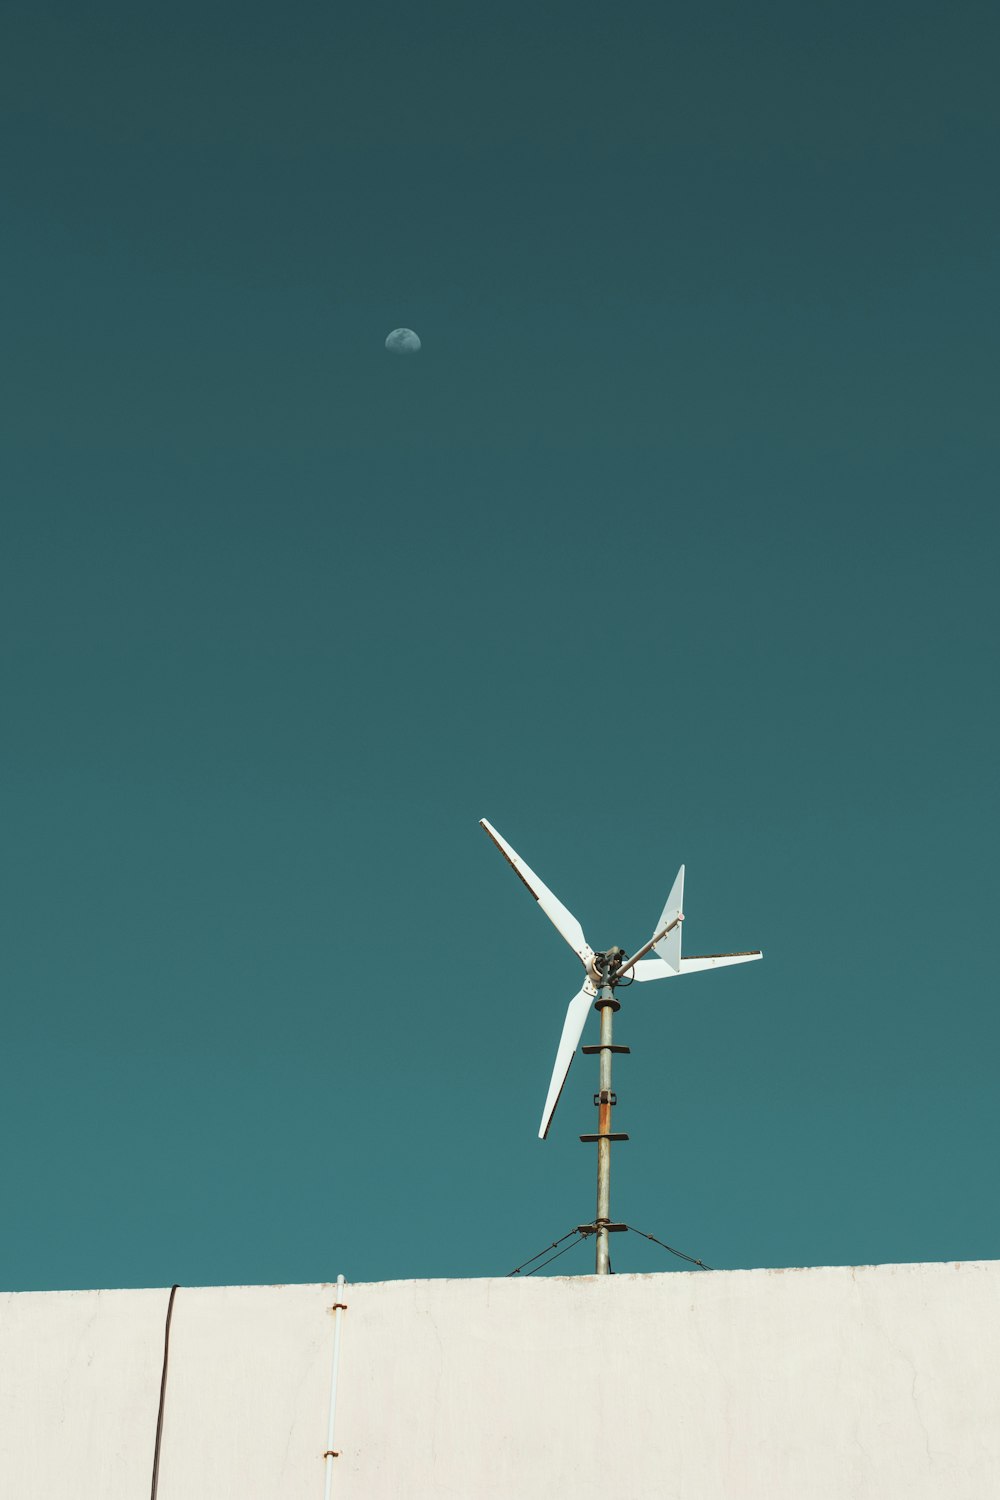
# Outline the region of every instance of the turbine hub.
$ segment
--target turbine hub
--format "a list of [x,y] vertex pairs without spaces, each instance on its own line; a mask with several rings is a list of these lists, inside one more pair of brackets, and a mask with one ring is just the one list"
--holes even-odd
[[591,968],[594,979],[600,984],[607,984],[609,975],[626,959],[627,955],[623,948],[616,946],[604,951],[595,953],[591,962]]

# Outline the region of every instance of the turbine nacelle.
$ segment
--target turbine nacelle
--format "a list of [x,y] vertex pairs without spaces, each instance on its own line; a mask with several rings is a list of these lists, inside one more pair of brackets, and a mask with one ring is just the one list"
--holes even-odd
[[681,976],[688,973],[761,959],[759,950],[685,958],[681,956],[682,908],[685,869],[681,865],[652,937],[629,958],[620,946],[596,952],[587,941],[580,923],[501,836],[486,819],[480,824],[582,963],[586,975],[582,990],[569,1002],[539,1130],[540,1138],[545,1138],[590,1010],[602,987],[612,988],[626,977],[639,981]]
[[626,950],[620,947],[613,947],[604,951],[594,952],[587,966],[588,975],[598,986],[612,985],[618,982],[618,973],[627,958]]

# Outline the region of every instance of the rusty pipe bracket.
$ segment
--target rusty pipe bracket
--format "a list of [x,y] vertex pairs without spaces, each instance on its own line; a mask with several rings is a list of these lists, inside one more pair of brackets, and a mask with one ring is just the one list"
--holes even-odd
[[328,1313],[332,1314],[339,1310],[347,1310],[349,1305],[341,1301],[333,1304],[327,1309]]
[[606,1104],[613,1106],[617,1105],[617,1096],[612,1090],[604,1089],[594,1094],[593,1101],[595,1106]]
[[326,1450],[323,1455],[324,1459],[331,1457],[334,1458],[341,1456],[340,1450]]

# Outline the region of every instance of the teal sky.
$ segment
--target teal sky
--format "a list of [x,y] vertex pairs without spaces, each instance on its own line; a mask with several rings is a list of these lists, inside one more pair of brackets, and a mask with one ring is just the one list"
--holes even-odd
[[[764,947],[763,964],[629,991],[617,1024],[633,1055],[618,1066],[614,1214],[722,1268],[1000,1256],[997,1200],[997,690],[998,11],[989,4],[508,4],[136,4],[17,0],[5,8],[0,583],[3,1286],[15,1289],[500,1274],[594,1212],[594,1060],[577,1058],[548,1143],[534,1138],[556,1042],[580,968],[476,825],[487,815],[582,920],[595,947],[645,941],[680,861],[687,862],[685,950]],[[616,1269],[672,1269],[670,1258],[635,1238],[614,1245]],[[393,358],[382,341],[399,324],[419,332],[422,353]],[[582,1247],[553,1269],[589,1270]]]

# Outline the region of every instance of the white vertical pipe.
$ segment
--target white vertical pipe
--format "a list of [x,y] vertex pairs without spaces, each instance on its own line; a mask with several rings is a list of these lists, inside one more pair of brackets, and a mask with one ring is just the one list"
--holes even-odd
[[341,1273],[336,1281],[336,1301],[334,1307],[334,1336],[325,1458],[324,1500],[330,1500],[332,1490],[333,1472],[335,1458],[334,1447],[334,1438],[338,1382],[343,1301],[345,1278]]

